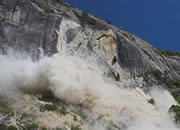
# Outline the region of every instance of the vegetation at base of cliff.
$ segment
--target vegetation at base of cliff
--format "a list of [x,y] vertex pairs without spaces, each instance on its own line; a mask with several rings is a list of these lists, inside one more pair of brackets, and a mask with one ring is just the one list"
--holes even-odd
[[88,116],[84,114],[82,114],[80,115],[83,120],[87,120],[88,118]]
[[169,49],[155,48],[162,54],[168,56],[180,56],[180,51],[174,51],[170,49]]
[[74,121],[78,121],[78,119],[76,115],[73,116]]
[[0,130],[18,130],[17,127],[13,126],[14,125],[7,126],[6,124],[0,123]]
[[71,130],[82,130],[79,125],[77,126],[73,126],[72,125]]
[[[34,123],[31,123],[27,124],[20,129],[22,130],[49,130],[47,128],[43,127],[39,127],[38,124]],[[0,123],[0,130],[19,130],[19,128],[15,127],[17,126],[12,125],[8,125],[4,123]]]
[[63,102],[58,99],[54,97],[50,94],[49,96],[44,96],[40,94],[35,96],[37,97],[36,98],[40,101],[42,101],[47,103],[49,104],[41,104],[39,108],[39,109],[41,112],[48,111],[58,112],[59,113],[65,115],[68,113],[69,113],[66,108],[66,106]]
[[13,108],[5,106],[0,106],[0,113],[3,115],[12,115],[13,117],[14,113]]
[[35,95],[38,100],[41,101],[50,102],[55,103],[59,102],[59,99],[55,98],[51,92],[49,92],[49,95],[45,95],[37,94]]
[[48,130],[48,129],[44,127],[45,128],[41,128],[41,130]]
[[23,129],[24,130],[35,130],[39,128],[38,124],[34,123],[29,123],[31,124],[26,124]]
[[65,115],[65,114],[69,113],[68,112],[64,106],[61,106],[61,109],[59,111],[60,113]]
[[169,110],[168,112],[170,112],[171,114],[171,112],[175,113],[175,122],[178,124],[180,124],[180,106],[178,105],[172,105]]
[[48,111],[56,111],[58,109],[56,105],[54,104],[44,104],[46,105],[42,105],[41,104],[40,109],[41,112]]
[[48,111],[53,111],[58,112],[64,115],[68,113],[65,107],[63,106],[58,106],[55,104],[44,104],[46,105],[41,105],[40,108],[39,108],[41,112]]

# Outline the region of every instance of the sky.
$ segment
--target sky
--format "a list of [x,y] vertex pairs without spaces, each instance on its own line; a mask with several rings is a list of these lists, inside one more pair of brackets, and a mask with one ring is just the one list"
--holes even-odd
[[105,20],[110,18],[111,23],[117,26],[121,26],[122,27],[126,30],[136,35],[145,39],[152,44],[153,47],[158,48],[177,50],[180,50],[180,0],[64,0],[68,3],[78,8],[89,12],[95,14]]

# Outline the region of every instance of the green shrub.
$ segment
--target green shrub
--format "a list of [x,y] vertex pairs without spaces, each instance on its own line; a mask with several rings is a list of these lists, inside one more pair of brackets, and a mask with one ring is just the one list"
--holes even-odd
[[69,8],[69,5],[63,1],[61,0],[56,0],[56,2],[57,2],[64,6]]
[[155,78],[160,82],[158,83],[164,83],[168,88],[169,86],[169,88],[173,86],[180,87],[180,80],[173,80],[169,79],[169,78],[166,72],[162,73],[162,72],[158,70],[154,70],[151,72]]
[[77,126],[73,126],[72,125],[71,130],[82,130],[79,125]]
[[90,14],[99,19],[102,19],[100,17],[92,13],[90,13]]
[[176,96],[178,97],[175,97],[176,101],[180,104],[180,96]]
[[64,106],[61,106],[61,107],[58,111],[62,114],[64,115],[68,113],[68,112]]
[[8,126],[6,130],[18,130],[15,126],[11,125],[12,126]]
[[5,130],[7,126],[3,123],[0,123],[0,130]]
[[87,21],[89,16],[88,12],[84,11],[83,10],[81,17],[81,18],[83,21]]
[[166,86],[170,88],[170,87],[175,86],[179,88],[180,86],[180,80],[176,80],[164,79],[164,84],[165,82]]
[[120,76],[118,72],[116,75],[116,73],[112,71],[111,73],[113,78],[117,81],[120,81]]
[[31,124],[26,124],[23,129],[24,130],[37,130],[39,128],[38,124],[34,123],[29,123]]
[[88,118],[88,116],[84,114],[83,114],[81,115],[80,115],[83,120],[89,119]]
[[180,124],[180,106],[178,105],[172,105],[169,110],[168,112],[170,112],[171,114],[171,112],[175,113],[175,119],[176,123]]
[[40,110],[41,112],[48,111],[55,111],[60,113],[64,115],[68,113],[68,112],[64,106],[63,105],[59,107],[55,104],[44,104],[46,105],[42,105],[40,106]]
[[160,81],[164,80],[163,79],[163,73],[159,70],[154,70],[151,72],[156,79]]
[[180,80],[174,80],[173,86],[174,85],[178,87],[180,87]]
[[108,77],[109,77],[115,80],[116,81],[120,81],[120,74],[119,73],[115,73],[113,69],[112,71],[111,68],[108,73]]
[[127,38],[129,38],[128,34],[126,33],[121,33]]
[[41,104],[40,109],[41,112],[48,111],[56,111],[58,109],[56,105],[54,104],[44,104],[46,105],[42,105]]
[[180,51],[175,51],[168,49],[156,48],[160,53],[164,55],[175,56],[180,56]]
[[68,130],[64,127],[62,128],[58,127],[52,130]]
[[145,38],[141,37],[141,39],[147,42],[147,40]]
[[109,24],[111,24],[111,21],[108,19],[105,21]]
[[155,101],[152,97],[149,101],[148,99],[148,103],[153,104],[151,105],[155,105]]
[[76,115],[73,116],[74,121],[78,121],[78,119]]
[[7,126],[6,124],[2,123],[0,123],[0,130],[18,130],[17,127],[13,126],[14,125]]
[[114,56],[111,63],[112,63],[113,66],[117,61],[117,60],[116,56]]
[[10,115],[13,115],[14,113],[13,109],[9,107],[3,106],[1,106],[0,109],[0,113],[3,115],[8,115],[6,114]]
[[123,30],[123,27],[119,26],[117,27],[121,30]]
[[38,100],[43,101],[43,96],[40,94],[36,95],[35,95]]

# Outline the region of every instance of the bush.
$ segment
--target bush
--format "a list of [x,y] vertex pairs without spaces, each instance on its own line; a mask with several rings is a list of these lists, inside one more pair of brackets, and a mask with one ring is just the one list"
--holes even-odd
[[165,83],[168,88],[169,86],[169,88],[173,86],[180,87],[180,80],[171,80],[167,79],[163,81],[165,82],[163,83]]
[[89,16],[88,12],[84,11],[83,10],[81,17],[81,18],[83,21],[87,21]]
[[13,109],[9,107],[3,106],[1,106],[0,109],[0,113],[3,115],[13,115],[14,113]]
[[152,74],[158,82],[159,84],[163,84],[167,86],[165,87],[169,87],[167,88],[174,91],[171,91],[172,96],[176,99],[176,100],[180,105],[180,92],[176,91],[179,89],[171,89],[174,88],[180,88],[180,80],[173,80],[169,78],[167,73],[166,70],[163,74],[161,71],[157,70],[152,70],[154,71],[148,72],[145,76],[146,79],[147,75],[148,74]]
[[180,80],[174,80],[173,85],[178,86],[176,87],[180,87]]
[[160,53],[164,55],[175,56],[180,56],[180,51],[175,51],[168,49],[156,48]]
[[24,130],[37,130],[39,128],[38,124],[34,123],[29,123],[31,124],[26,124],[23,129]]
[[111,24],[111,21],[108,19],[105,21],[109,24]]
[[40,109],[41,112],[48,111],[56,111],[57,110],[57,106],[54,104],[44,104],[46,105],[42,105],[41,104]]
[[6,130],[18,130],[15,126],[11,125],[12,126],[8,126]]
[[171,114],[171,112],[175,113],[175,122],[179,124],[180,124],[180,106],[178,105],[172,105],[169,110],[168,112],[170,112]]
[[151,72],[156,79],[160,81],[164,80],[163,79],[163,73],[159,70],[154,70]]
[[176,101],[180,104],[180,96],[176,96],[178,97],[175,97]]
[[61,110],[60,108],[59,112],[64,115],[68,113],[68,112],[64,106],[61,106]]
[[74,121],[78,121],[78,119],[76,115],[73,116]]
[[169,79],[169,78],[166,72],[162,73],[162,72],[158,70],[154,70],[151,72],[153,75],[159,82],[160,83],[162,84],[163,82],[168,88],[169,86],[169,88],[173,86],[180,87],[180,80],[173,80]]
[[8,126],[6,124],[0,123],[0,130],[18,130],[16,127],[12,125]]
[[116,56],[114,56],[112,62],[111,62],[113,66],[117,61],[117,60]]
[[40,106],[40,110],[41,112],[48,111],[55,111],[60,113],[64,115],[68,113],[68,112],[64,106],[60,106],[59,108],[56,104],[44,104],[46,105],[42,105]]
[[83,120],[85,120],[89,117],[87,115],[83,114],[81,115],[80,115]]
[[145,38],[141,37],[141,39],[147,42],[147,40]]
[[77,126],[73,126],[72,125],[71,130],[82,130],[79,125]]
[[155,101],[152,97],[149,101],[148,99],[148,103],[153,104],[151,105],[155,105]]
[[7,126],[3,123],[0,123],[0,130],[5,130]]
[[116,81],[120,81],[120,74],[118,73],[116,74],[115,72],[111,71],[110,74],[111,72],[110,76],[112,76],[115,80]]

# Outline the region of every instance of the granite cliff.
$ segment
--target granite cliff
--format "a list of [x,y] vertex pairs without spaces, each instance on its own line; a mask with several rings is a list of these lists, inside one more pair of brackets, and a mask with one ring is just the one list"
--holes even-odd
[[89,51],[102,58],[113,68],[112,62],[115,57],[118,64],[124,69],[126,69],[133,74],[138,76],[148,71],[154,70],[167,71],[170,77],[179,78],[178,72],[180,68],[179,67],[179,57],[168,57],[163,55],[154,48],[146,41],[122,29],[107,23],[99,18],[91,14],[73,7],[61,1],[51,0],[23,0],[19,1],[15,0],[0,0],[0,10],[1,8],[0,17],[1,33],[0,37],[1,53],[5,53],[7,47],[12,47],[18,50],[26,51],[30,53],[34,58],[39,57],[39,53],[43,51],[45,55],[51,56],[53,54],[59,51],[62,51],[62,44],[67,44],[69,48],[73,48],[77,51],[85,49]]
[[[58,61],[58,56],[53,56],[59,53],[65,53],[71,55],[75,55],[87,61],[95,62],[102,74],[104,78],[107,78],[116,84],[126,84],[125,87],[136,88],[140,88],[148,93],[155,86],[155,88],[166,89],[176,98],[180,97],[180,58],[178,55],[172,56],[163,54],[157,49],[153,47],[146,41],[133,34],[126,31],[119,27],[109,24],[98,17],[92,14],[78,9],[60,0],[0,0],[0,51],[1,55],[8,55],[9,49],[13,49],[14,51],[24,53],[32,58],[32,62],[39,62],[43,56],[44,57],[52,58]],[[128,128],[129,124],[119,119],[110,123],[106,120],[109,124],[107,127],[103,117],[100,116],[95,119],[100,121],[101,127],[94,122],[90,121],[86,124],[83,120],[83,115],[78,116],[81,110],[79,106],[88,107],[90,106],[81,102],[77,103],[75,99],[68,99],[63,96],[59,96],[54,89],[50,91],[48,90],[44,93],[53,93],[57,98],[66,102],[65,104],[77,105],[81,105],[70,107],[68,113],[64,109],[64,104],[59,107],[54,100],[49,94],[44,94],[49,97],[41,102],[44,92],[38,93],[37,100],[34,96],[26,97],[24,98],[21,105],[27,101],[29,105],[28,107],[40,106],[40,111],[43,112],[47,109],[49,110],[47,111],[56,110],[60,111],[60,116],[58,116],[53,113],[37,114],[40,116],[38,120],[43,127],[52,128],[59,125],[55,123],[51,120],[57,120],[54,122],[60,122],[68,125],[63,129],[69,129],[68,122],[72,125],[71,129],[75,130],[92,128],[93,129],[115,129],[126,130],[136,129],[136,127]],[[40,86],[46,86],[45,89],[50,84],[54,85],[48,77],[44,76],[45,81]],[[20,129],[26,127],[23,125],[19,125],[17,121],[13,122],[9,124],[15,124]],[[25,118],[20,124],[27,124],[28,119]],[[28,115],[26,110],[22,110],[21,117],[25,112],[25,116]],[[99,107],[106,106],[110,104],[103,104],[99,103]],[[137,89],[137,95],[144,95]],[[52,60],[45,60],[43,62],[51,62],[55,64]],[[101,97],[96,95],[100,102],[102,101]],[[47,125],[49,119],[53,125]],[[33,123],[30,127],[36,127],[33,129],[38,129]],[[127,120],[135,117],[132,114]],[[1,122],[8,119],[5,118],[1,118]],[[117,109],[120,110],[119,105],[116,104]],[[59,60],[64,60],[65,58],[60,57]],[[129,91],[125,93],[132,95]],[[96,117],[89,117],[92,120]],[[98,90],[97,94],[102,94]],[[118,98],[119,94],[114,94]],[[82,67],[84,71],[87,69]],[[51,103],[48,102],[52,98]],[[17,111],[21,108],[17,107]],[[82,110],[90,112],[90,110]],[[172,130],[176,130],[174,126]],[[36,100],[35,103],[31,100]],[[105,85],[103,83],[98,85]],[[46,120],[42,118],[44,118],[49,118]],[[75,66],[77,70],[79,68]],[[91,91],[95,91],[88,88]],[[88,101],[94,99],[88,99]],[[48,85],[43,85],[47,83]]]

